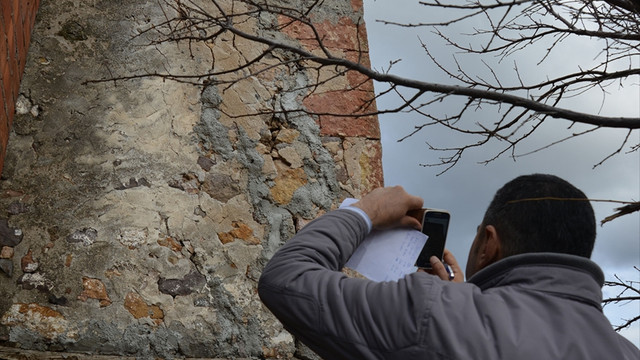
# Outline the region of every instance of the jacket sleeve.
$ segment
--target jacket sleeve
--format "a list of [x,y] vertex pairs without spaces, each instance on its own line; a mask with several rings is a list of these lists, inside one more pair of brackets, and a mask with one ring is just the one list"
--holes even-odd
[[420,339],[426,323],[432,295],[431,287],[438,287],[435,277],[424,274],[410,275],[397,282],[375,282],[364,279],[347,278],[340,270],[358,245],[365,237],[367,230],[364,220],[357,214],[347,210],[337,210],[326,214],[307,225],[275,254],[265,268],[259,281],[258,291],[262,301],[283,324],[285,328],[324,358],[331,359],[409,358],[422,347]]

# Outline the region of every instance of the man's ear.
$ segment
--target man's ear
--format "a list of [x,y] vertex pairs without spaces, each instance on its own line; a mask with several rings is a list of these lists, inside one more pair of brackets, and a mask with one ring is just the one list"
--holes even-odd
[[486,225],[482,231],[484,232],[483,236],[483,240],[481,247],[479,251],[477,263],[479,269],[481,269],[501,259],[502,259],[502,243],[499,235],[496,229],[493,225]]

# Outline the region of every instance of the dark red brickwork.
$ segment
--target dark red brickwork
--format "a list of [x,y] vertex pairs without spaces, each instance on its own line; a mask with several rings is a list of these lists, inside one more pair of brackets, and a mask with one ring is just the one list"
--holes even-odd
[[[374,96],[373,81],[364,75],[352,71],[347,73],[345,83],[338,79],[321,86],[303,100],[304,105],[312,112],[321,113],[331,112],[339,114],[354,114],[354,117],[349,117],[329,115],[320,115],[318,120],[322,135],[346,137],[362,137],[374,140],[380,140],[380,130],[377,116],[365,114],[377,112],[375,102],[370,102]],[[314,23],[314,30],[318,32],[323,46],[336,55],[343,56],[348,60],[370,67],[369,51],[366,30],[363,23],[358,26],[349,17],[344,17],[333,23],[329,21]],[[283,28],[283,32],[300,41],[307,50],[314,52],[319,50],[319,45],[314,39],[315,37],[310,27],[299,22],[294,22]],[[363,8],[363,0],[349,0],[355,13],[360,13]],[[291,20],[282,17],[281,22],[285,23]],[[363,104],[370,104],[366,109],[362,109]]]
[[0,115],[0,172],[3,167],[9,133],[14,116],[16,99],[18,95],[20,83],[25,66],[30,39],[31,32],[40,0],[0,0],[2,12],[0,16],[0,84],[1,88]]

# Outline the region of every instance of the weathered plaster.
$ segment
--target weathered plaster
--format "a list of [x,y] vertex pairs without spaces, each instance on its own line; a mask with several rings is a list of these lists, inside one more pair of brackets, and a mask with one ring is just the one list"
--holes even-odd
[[[200,357],[239,358],[313,358],[260,303],[256,288],[261,269],[272,254],[300,227],[321,214],[334,209],[345,196],[357,196],[381,184],[379,134],[376,119],[368,118],[354,127],[323,127],[323,119],[304,115],[263,115],[232,117],[226,114],[246,114],[267,109],[290,110],[303,106],[320,107],[352,86],[353,79],[341,75],[319,101],[303,102],[306,92],[282,92],[278,89],[303,89],[314,75],[288,69],[268,72],[224,90],[214,86],[199,87],[151,78],[83,85],[83,81],[124,74],[162,71],[206,71],[210,65],[209,53],[212,48],[219,63],[233,66],[259,52],[260,48],[242,41],[225,41],[211,46],[146,46],[145,37],[135,37],[154,22],[164,17],[156,2],[99,0],[89,1],[42,1],[21,92],[28,105],[16,118],[0,187],[0,208],[6,210],[5,220],[0,219],[1,251],[0,262],[0,340],[27,349],[79,352],[148,358]],[[333,30],[327,33],[333,51],[352,53],[356,36],[347,29],[361,18],[361,3],[329,1],[313,19]],[[265,18],[248,20],[246,27],[278,20]],[[297,43],[296,33],[282,33],[281,38]]]

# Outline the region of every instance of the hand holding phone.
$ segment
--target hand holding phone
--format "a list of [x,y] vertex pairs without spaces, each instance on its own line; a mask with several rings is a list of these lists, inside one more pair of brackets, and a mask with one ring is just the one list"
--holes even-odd
[[436,256],[438,259],[443,260],[444,251],[450,218],[450,214],[444,210],[425,209],[422,220],[422,231],[427,237],[426,243],[419,255],[416,261],[415,266],[422,269],[431,269],[432,267],[430,261],[431,256]]
[[449,250],[445,249],[442,262],[441,260],[432,262],[432,269],[418,269],[418,271],[426,272],[430,274],[434,275],[438,277],[442,280],[455,282],[460,283],[464,282],[464,274],[453,254]]

